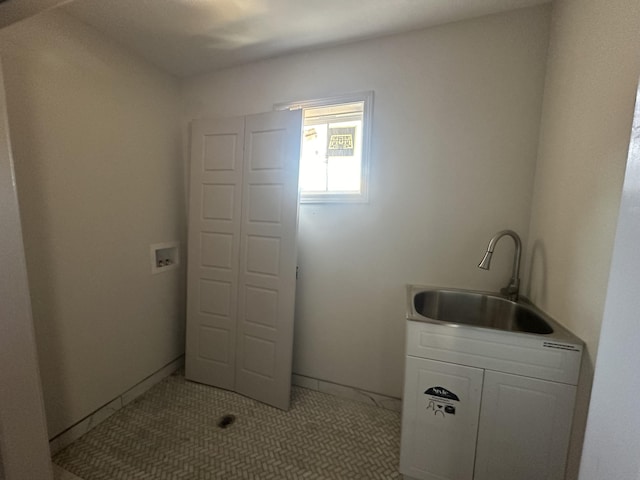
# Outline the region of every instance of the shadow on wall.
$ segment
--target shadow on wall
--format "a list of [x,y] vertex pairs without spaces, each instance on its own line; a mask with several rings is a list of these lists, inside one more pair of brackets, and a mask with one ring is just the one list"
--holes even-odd
[[537,239],[532,245],[530,262],[528,270],[527,285],[527,290],[526,295],[532,302],[538,306],[545,305],[547,301],[547,255],[545,247],[541,240]]
[[[572,469],[579,465],[583,445],[594,373],[594,357],[585,344],[582,360],[572,426],[571,442],[569,448],[568,461],[568,469]],[[547,280],[548,270],[548,256],[544,243],[538,239],[532,245],[530,261],[527,278],[527,297],[538,306],[546,305],[548,300]],[[574,474],[571,470],[567,474]]]

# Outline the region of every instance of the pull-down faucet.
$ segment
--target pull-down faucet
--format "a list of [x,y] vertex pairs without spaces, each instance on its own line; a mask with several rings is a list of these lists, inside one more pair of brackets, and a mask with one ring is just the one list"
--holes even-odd
[[490,241],[488,245],[487,250],[483,258],[478,267],[485,270],[489,270],[492,256],[497,241],[504,236],[509,236],[515,241],[515,248],[512,275],[508,285],[500,290],[502,294],[507,296],[511,301],[517,301],[518,299],[520,281],[519,277],[519,273],[521,254],[521,240],[517,233],[511,230],[504,230],[497,233]]

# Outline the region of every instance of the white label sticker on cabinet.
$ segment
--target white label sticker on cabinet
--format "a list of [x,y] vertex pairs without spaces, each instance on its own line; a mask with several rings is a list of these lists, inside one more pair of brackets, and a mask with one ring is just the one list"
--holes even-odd
[[573,351],[580,352],[581,348],[575,345],[554,342],[544,341],[543,343],[543,347],[545,348],[549,348],[563,350]]
[[434,416],[441,415],[446,418],[446,415],[455,415],[456,409],[454,402],[460,402],[459,397],[454,393],[440,386],[435,386],[427,389],[424,393],[427,397],[427,403],[426,410],[433,410]]

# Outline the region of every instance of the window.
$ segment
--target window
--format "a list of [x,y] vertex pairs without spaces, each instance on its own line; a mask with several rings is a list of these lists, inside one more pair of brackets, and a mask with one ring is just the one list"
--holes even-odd
[[305,203],[346,202],[366,202],[368,197],[369,146],[371,115],[372,92],[300,102],[278,106],[277,108],[303,109],[303,125],[300,166],[300,201]]

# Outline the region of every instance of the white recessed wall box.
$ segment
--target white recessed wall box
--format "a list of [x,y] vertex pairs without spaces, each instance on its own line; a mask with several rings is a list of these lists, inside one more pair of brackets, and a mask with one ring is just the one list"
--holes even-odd
[[176,269],[180,263],[180,246],[179,241],[173,241],[164,243],[152,244],[150,248],[151,270],[152,274],[155,274]]

